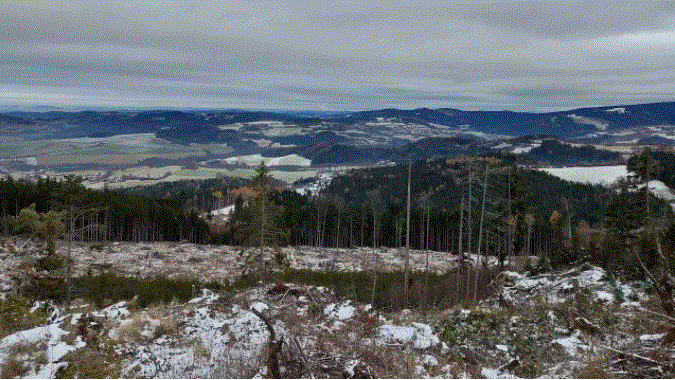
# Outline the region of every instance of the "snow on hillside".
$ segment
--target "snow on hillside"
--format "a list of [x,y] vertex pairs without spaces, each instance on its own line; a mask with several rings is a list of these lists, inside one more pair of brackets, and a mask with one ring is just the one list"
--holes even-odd
[[617,165],[613,166],[599,166],[577,167],[551,168],[540,168],[540,170],[567,181],[585,183],[596,185],[602,185],[607,186],[616,182],[619,178],[628,176],[628,172],[625,165]]
[[80,143],[87,144],[96,144],[100,143],[115,144],[131,146],[144,146],[148,144],[163,142],[165,141],[157,138],[155,133],[137,133],[135,134],[122,134],[106,137],[88,137],[54,140],[56,142]]
[[[42,318],[42,324],[0,336],[0,367],[6,377],[38,378],[71,377],[103,378],[110,377],[147,378],[264,378],[270,375],[266,363],[271,329],[281,344],[279,375],[291,378],[475,378],[481,375],[492,378],[587,378],[591,377],[672,378],[675,360],[666,341],[667,321],[644,306],[653,308],[655,302],[645,282],[622,282],[598,267],[585,264],[565,271],[539,274],[504,272],[492,282],[499,296],[470,305],[462,304],[442,310],[392,310],[337,297],[330,288],[300,284],[278,283],[219,293],[203,289],[201,295],[184,303],[177,302],[141,307],[133,301],[121,301],[101,309],[83,300],[75,300],[70,311],[41,301],[22,312],[33,318]],[[259,315],[268,318],[268,326]]]
[[310,166],[312,161],[296,154],[292,154],[279,157],[264,157],[259,154],[254,154],[252,155],[231,157],[224,160],[227,164],[241,164],[249,166],[255,166],[259,165],[261,161],[265,161],[266,166]]
[[607,129],[608,125],[608,124],[602,121],[595,119],[585,117],[574,114],[569,114],[568,117],[578,124],[583,124],[595,126],[598,130],[602,130],[603,131]]
[[[542,171],[567,181],[584,183],[607,186],[614,184],[621,178],[626,177],[629,173],[625,165],[617,165],[615,166],[600,166],[578,167],[550,168],[538,168]],[[675,192],[662,182],[653,179],[649,184],[649,188],[652,193],[670,204],[675,210]]]
[[537,148],[541,146],[541,142],[536,142],[534,143],[533,143],[528,146],[521,147],[517,147],[513,148],[512,153],[515,154],[525,154],[530,153],[530,152],[533,148]]
[[235,208],[235,205],[231,205],[219,209],[213,210],[210,212],[212,216],[220,216],[229,215],[233,213]]

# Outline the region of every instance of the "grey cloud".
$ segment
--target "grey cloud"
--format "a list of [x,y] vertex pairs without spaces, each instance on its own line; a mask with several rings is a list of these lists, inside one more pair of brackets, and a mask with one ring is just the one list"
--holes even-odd
[[108,97],[115,102],[177,104],[191,103],[256,107],[358,109],[395,105],[400,107],[443,106],[473,109],[572,107],[598,102],[625,103],[673,97],[675,68],[675,4],[658,2],[548,2],[486,1],[420,2],[359,0],[318,3],[306,1],[151,2],[112,2],[82,1],[63,6],[56,2],[6,2],[0,5],[0,88],[6,98],[32,87],[53,95],[54,103],[68,97],[58,95],[70,93],[99,103]]

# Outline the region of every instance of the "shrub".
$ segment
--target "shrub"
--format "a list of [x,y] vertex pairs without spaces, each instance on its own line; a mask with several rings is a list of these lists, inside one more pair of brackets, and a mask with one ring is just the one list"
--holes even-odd
[[[476,292],[476,299],[481,300],[494,295],[494,289],[489,285],[496,275],[497,270],[481,270],[460,272],[453,270],[441,275],[429,273],[428,286],[428,297],[426,287],[427,281],[425,272],[412,272],[410,278],[409,307],[433,307],[448,308],[467,299],[473,301],[475,281],[479,280]],[[359,272],[315,271],[290,269],[275,274],[276,278],[283,282],[321,286],[332,288],[338,298],[349,299],[365,304],[371,303],[373,292],[373,279],[371,273]],[[403,271],[378,273],[373,306],[382,309],[394,310],[401,309],[404,303],[404,275]],[[241,289],[257,286],[257,279],[253,274],[239,278],[233,285],[234,288]]]
[[156,327],[154,331],[154,338],[158,338],[164,335],[169,335],[174,334],[177,330],[177,323],[172,319],[162,319]]
[[[123,300],[130,300],[137,297],[137,306],[142,308],[152,304],[169,303],[176,299],[183,303],[193,298],[193,288],[201,289],[207,288],[218,292],[225,288],[216,281],[205,284],[193,280],[169,279],[162,277],[151,279],[142,279],[118,276],[107,272],[94,276],[89,275],[73,279],[72,283],[73,295],[93,303],[100,307]],[[23,294],[28,298],[33,300],[46,299],[61,301],[65,299],[66,289],[64,279],[44,276],[42,277],[33,277],[22,290]]]

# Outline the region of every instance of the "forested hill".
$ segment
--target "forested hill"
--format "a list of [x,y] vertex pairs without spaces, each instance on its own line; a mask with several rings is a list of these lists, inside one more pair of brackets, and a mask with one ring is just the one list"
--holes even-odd
[[[466,111],[446,108],[434,109],[422,108],[410,110],[389,109],[355,112],[348,114],[303,115],[290,113],[237,110],[180,111],[176,110],[59,112],[41,113],[16,112],[9,115],[0,115],[0,127],[15,133],[36,135],[51,138],[96,137],[135,133],[157,133],[158,137],[174,142],[183,143],[229,142],[236,145],[251,139],[267,138],[282,145],[311,145],[319,143],[346,144],[382,143],[392,146],[426,137],[452,137],[521,136],[533,134],[547,134],[566,139],[584,139],[596,142],[651,138],[661,136],[661,143],[674,144],[675,140],[662,137],[675,123],[675,102],[587,108],[545,113],[534,113],[503,111]],[[285,133],[277,133],[280,127]],[[271,129],[277,129],[272,133],[266,133]],[[630,130],[637,133],[631,137]]]
[[[521,181],[526,208],[543,218],[548,218],[554,210],[564,209],[567,202],[572,212],[572,220],[579,220],[583,219],[592,224],[601,222],[604,214],[604,206],[612,195],[612,191],[603,187],[565,181],[540,171],[519,168],[516,172]],[[475,202],[480,202],[484,163],[475,158],[445,160],[441,159],[415,162],[412,166],[411,186],[412,198],[418,201],[428,193],[431,205],[453,209],[458,208],[462,197],[468,198],[469,168],[474,167],[473,182]],[[396,166],[355,170],[332,180],[324,193],[334,196],[344,197],[346,202],[368,202],[375,194],[387,206],[404,204],[407,192],[407,169],[405,165]],[[508,190],[505,186],[510,168],[508,158],[492,157],[496,160],[488,179],[488,195],[492,198],[506,199]]]

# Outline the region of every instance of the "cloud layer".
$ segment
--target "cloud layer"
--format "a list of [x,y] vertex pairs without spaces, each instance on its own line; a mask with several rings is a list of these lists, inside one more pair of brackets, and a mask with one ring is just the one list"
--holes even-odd
[[0,103],[121,107],[259,108],[352,110],[391,107],[453,107],[465,109],[506,109],[536,111],[575,107],[675,100],[675,4],[671,2],[592,2],[440,1],[277,1],[253,0],[217,2],[147,2],[83,1],[64,4],[60,2],[5,2],[0,5]]

